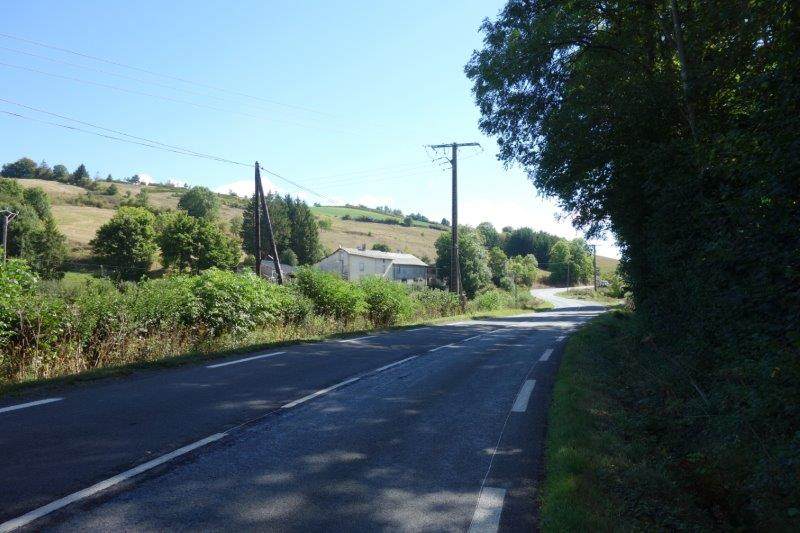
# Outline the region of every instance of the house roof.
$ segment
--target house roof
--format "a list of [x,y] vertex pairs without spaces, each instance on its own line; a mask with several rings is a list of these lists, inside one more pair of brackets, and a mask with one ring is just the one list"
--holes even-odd
[[388,260],[397,265],[404,265],[427,266],[427,264],[412,254],[384,252],[373,250],[361,250],[353,248],[346,248],[342,247],[341,250],[353,255],[378,259]]

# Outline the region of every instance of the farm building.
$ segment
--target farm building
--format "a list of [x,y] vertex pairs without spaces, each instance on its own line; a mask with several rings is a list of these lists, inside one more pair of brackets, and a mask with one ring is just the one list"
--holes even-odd
[[411,254],[383,252],[353,248],[340,248],[315,265],[323,271],[332,272],[340,275],[346,280],[355,280],[367,276],[379,276],[402,282],[427,281],[428,277],[428,266],[422,260]]

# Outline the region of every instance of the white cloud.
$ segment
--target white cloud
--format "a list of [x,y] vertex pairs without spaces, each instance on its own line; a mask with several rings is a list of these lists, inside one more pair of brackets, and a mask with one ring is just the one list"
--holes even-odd
[[139,172],[135,174],[138,175],[140,184],[141,183],[147,184],[151,184],[155,182],[155,180],[152,175],[143,172]]

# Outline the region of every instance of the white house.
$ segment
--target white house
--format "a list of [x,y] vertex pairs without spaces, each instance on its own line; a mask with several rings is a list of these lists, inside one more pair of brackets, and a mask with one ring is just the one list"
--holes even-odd
[[332,272],[340,275],[346,280],[355,280],[367,276],[379,276],[398,281],[406,282],[427,280],[428,265],[412,254],[383,252],[379,251],[340,247],[333,253],[315,265],[323,271]]

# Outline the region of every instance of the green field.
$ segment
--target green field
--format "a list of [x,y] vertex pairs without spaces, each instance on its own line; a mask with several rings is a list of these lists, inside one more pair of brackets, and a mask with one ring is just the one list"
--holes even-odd
[[[311,211],[319,217],[324,216],[335,218],[340,218],[347,216],[354,218],[365,216],[380,220],[393,220],[399,223],[403,221],[404,217],[385,213],[373,209],[357,207],[343,206],[314,206]],[[413,220],[412,226],[428,228],[430,223],[431,224],[443,230],[447,227],[432,221],[428,223],[416,220]]]

